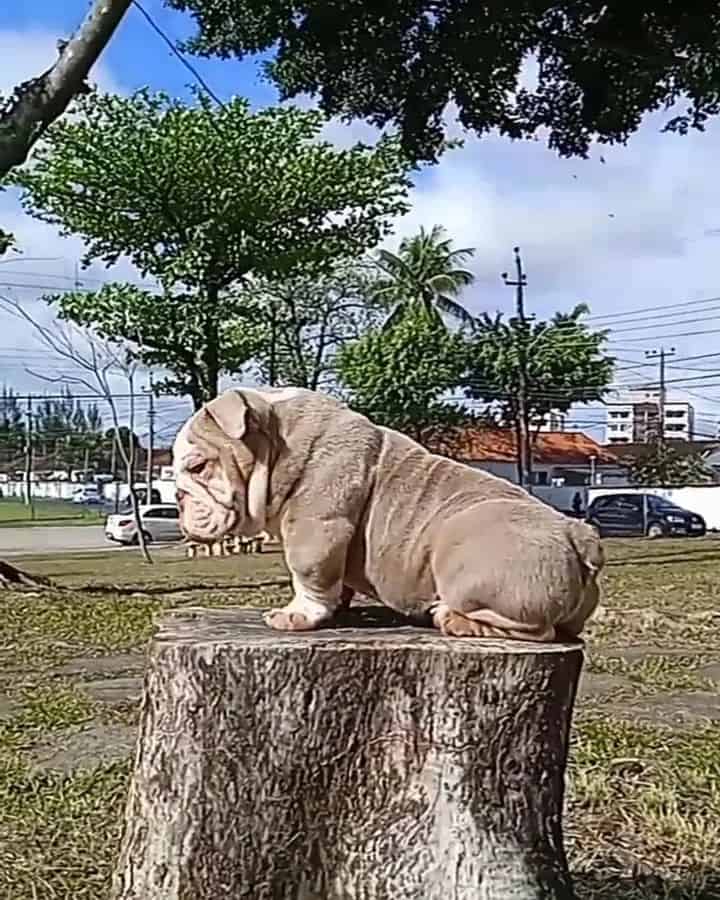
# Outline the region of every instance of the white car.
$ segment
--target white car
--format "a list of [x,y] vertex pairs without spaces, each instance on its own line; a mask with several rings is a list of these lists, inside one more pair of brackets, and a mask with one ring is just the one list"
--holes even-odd
[[[183,538],[179,522],[179,508],[173,504],[152,504],[140,506],[139,511],[146,542],[152,542],[177,541]],[[138,533],[132,512],[108,515],[105,526],[106,539],[124,544],[138,544]]]
[[102,498],[98,486],[90,484],[81,486],[75,490],[72,497],[73,504],[101,504]]

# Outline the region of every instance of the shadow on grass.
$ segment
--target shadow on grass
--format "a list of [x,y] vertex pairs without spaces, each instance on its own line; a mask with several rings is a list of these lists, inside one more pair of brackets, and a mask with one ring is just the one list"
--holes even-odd
[[677,881],[666,880],[651,872],[643,872],[631,877],[605,875],[601,872],[593,873],[573,873],[573,882],[577,900],[718,900],[720,896],[720,871],[703,871]]
[[[290,578],[247,582],[209,583],[186,583],[172,586],[158,585],[154,586],[140,585],[88,584],[69,587],[60,585],[60,590],[66,593],[79,593],[95,595],[134,596],[164,596],[201,591],[205,593],[217,591],[238,591],[272,587],[287,588],[290,584]],[[63,577],[70,577],[73,573],[62,572]]]
[[703,551],[694,552],[686,550],[676,553],[667,553],[655,555],[632,556],[620,559],[606,561],[606,567],[612,568],[655,565],[666,566],[700,562],[714,562],[720,564],[720,548],[716,551]]

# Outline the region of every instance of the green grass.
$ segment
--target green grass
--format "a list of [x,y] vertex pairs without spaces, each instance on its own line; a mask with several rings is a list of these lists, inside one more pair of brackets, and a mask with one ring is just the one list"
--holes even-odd
[[76,525],[90,525],[102,523],[105,519],[105,513],[94,509],[72,504],[67,501],[37,500],[30,506],[19,500],[13,499],[0,499],[0,527],[28,527],[71,524]]
[[[720,724],[702,723],[677,729],[661,720],[644,726],[622,709],[625,702],[661,700],[667,693],[718,690],[699,670],[720,660],[720,620],[717,585],[720,581],[720,539],[692,541],[609,541],[604,606],[588,631],[589,658],[585,675],[599,678],[612,676],[620,687],[609,697],[596,696],[577,703],[568,776],[566,842],[579,900],[708,900],[720,898]],[[134,724],[138,712],[132,708],[108,708],[90,700],[82,689],[83,675],[58,677],[51,669],[74,658],[141,651],[152,634],[154,618],[164,609],[178,605],[271,604],[288,596],[287,576],[279,554],[187,561],[178,548],[156,553],[156,565],[146,567],[135,552],[58,555],[17,560],[24,569],[49,576],[71,591],[4,594],[0,629],[0,900],[106,900],[121,827],[128,763],[107,763],[69,775],[36,769],[32,752],[34,742],[71,733],[93,721]],[[646,648],[637,659],[622,652]]]

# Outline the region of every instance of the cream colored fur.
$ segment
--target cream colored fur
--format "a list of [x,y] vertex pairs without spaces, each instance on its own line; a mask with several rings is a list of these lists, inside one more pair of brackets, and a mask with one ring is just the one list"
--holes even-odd
[[211,543],[227,533],[251,536],[264,529],[282,540],[294,587],[294,600],[266,617],[271,626],[286,630],[313,629],[327,622],[355,591],[372,596],[395,610],[413,616],[429,615],[444,634],[542,640],[579,635],[599,601],[597,578],[604,564],[601,543],[592,529],[553,510],[506,480],[432,454],[402,434],[377,426],[330,397],[315,392],[293,389],[227,391],[190,419],[177,436],[174,453],[182,526],[189,539]]

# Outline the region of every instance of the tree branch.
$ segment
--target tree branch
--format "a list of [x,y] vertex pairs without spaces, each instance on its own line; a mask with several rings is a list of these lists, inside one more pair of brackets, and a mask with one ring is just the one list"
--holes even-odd
[[85,89],[85,81],[92,67],[107,44],[133,0],[96,0],[77,33],[72,39],[60,47],[60,56],[54,65],[41,76],[28,80],[17,87],[0,114],[0,178],[26,161],[33,146],[53,121],[64,113],[73,97]]

